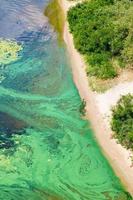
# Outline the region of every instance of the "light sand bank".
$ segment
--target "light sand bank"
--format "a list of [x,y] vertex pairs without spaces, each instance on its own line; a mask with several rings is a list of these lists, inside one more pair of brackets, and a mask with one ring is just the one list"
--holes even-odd
[[[64,30],[64,39],[67,46],[67,47],[71,62],[73,77],[75,83],[78,89],[80,95],[83,100],[84,98],[87,104],[86,108],[87,112],[87,117],[91,123],[97,139],[103,151],[103,152],[109,161],[113,168],[115,172],[120,178],[123,184],[132,195],[133,195],[133,167],[131,167],[131,165],[130,152],[125,149],[121,145],[117,144],[115,140],[111,138],[112,133],[107,122],[107,118],[104,116],[109,114],[112,103],[116,103],[120,95],[124,93],[125,94],[132,91],[133,85],[133,83],[128,83],[128,88],[126,84],[124,84],[112,89],[106,93],[102,94],[98,94],[92,91],[89,86],[88,83],[88,79],[86,75],[85,69],[85,65],[84,61],[82,57],[77,51],[74,47],[72,35],[69,33],[68,24],[66,20]],[[64,11],[66,17],[66,14],[69,8],[75,4],[75,3],[67,1],[68,0],[59,0],[61,6]],[[118,89],[118,94],[117,92]]]

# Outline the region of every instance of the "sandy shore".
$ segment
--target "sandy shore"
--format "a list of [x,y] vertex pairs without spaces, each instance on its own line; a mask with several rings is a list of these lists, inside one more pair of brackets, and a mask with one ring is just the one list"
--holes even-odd
[[[114,104],[120,96],[120,95],[124,93],[133,92],[133,83],[129,83],[128,86],[123,86],[125,87],[118,86],[115,88],[113,88],[105,94],[98,94],[92,91],[89,86],[88,81],[85,70],[85,65],[84,61],[82,57],[77,51],[74,47],[72,35],[69,32],[67,20],[65,21],[64,34],[64,39],[67,46],[67,47],[71,62],[73,77],[75,83],[78,89],[80,95],[83,100],[84,98],[87,104],[86,108],[87,112],[87,117],[91,123],[91,124],[96,136],[96,138],[98,141],[104,154],[109,161],[113,168],[115,172],[120,178],[123,184],[132,195],[133,195],[133,167],[131,167],[131,165],[130,152],[128,151],[116,142],[116,140],[112,139],[111,138],[112,133],[108,122],[107,124],[107,119],[106,115],[108,115],[110,111],[109,110],[109,106],[111,106],[113,101]],[[66,0],[59,0],[62,8],[64,12],[65,16],[69,8],[75,4]],[[109,101],[110,95],[113,95],[115,89],[115,92],[116,96],[110,100]],[[127,88],[129,88],[129,92],[128,90]],[[104,108],[104,113],[103,111]]]

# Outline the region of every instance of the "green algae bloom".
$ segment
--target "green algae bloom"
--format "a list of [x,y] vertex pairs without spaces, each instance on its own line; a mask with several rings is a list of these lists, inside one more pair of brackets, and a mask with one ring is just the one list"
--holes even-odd
[[59,0],[52,0],[47,6],[44,13],[46,17],[47,16],[48,18],[50,23],[53,27],[54,29],[57,33],[59,43],[61,43],[63,40],[63,34],[65,19],[64,13],[58,1]]
[[18,44],[17,43],[17,42],[9,40],[0,39],[0,65],[4,65],[3,64],[5,65],[15,61],[18,59],[18,53],[22,50],[22,46]]

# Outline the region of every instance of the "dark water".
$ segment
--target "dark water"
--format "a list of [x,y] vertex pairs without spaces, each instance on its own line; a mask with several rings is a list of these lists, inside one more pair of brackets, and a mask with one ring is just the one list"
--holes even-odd
[[90,130],[89,125],[86,121],[82,120],[79,110],[81,102],[78,92],[73,82],[69,63],[65,47],[58,45],[56,34],[50,26],[47,19],[43,14],[45,8],[48,2],[44,0],[0,0],[0,200],[128,200],[132,198],[126,193],[120,182],[101,153],[100,149],[94,140],[92,130]]

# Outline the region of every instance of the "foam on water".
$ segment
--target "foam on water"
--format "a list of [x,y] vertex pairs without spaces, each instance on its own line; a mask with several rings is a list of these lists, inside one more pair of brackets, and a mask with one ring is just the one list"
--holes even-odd
[[[0,31],[0,37],[5,39],[14,40],[24,46],[21,50],[21,57],[13,62],[6,64],[2,72],[6,78],[0,83],[0,200],[81,200],[128,200],[132,199],[122,186],[119,180],[115,175],[108,163],[102,154],[99,147],[96,142],[88,123],[82,119],[79,110],[81,102],[78,92],[73,82],[70,68],[66,51],[64,47],[58,45],[56,35],[48,23],[47,18],[43,16],[43,9],[47,2],[43,0],[35,1],[36,0],[10,1],[0,0],[1,5],[0,10],[0,23],[4,26]],[[21,19],[18,24],[17,18]]]

